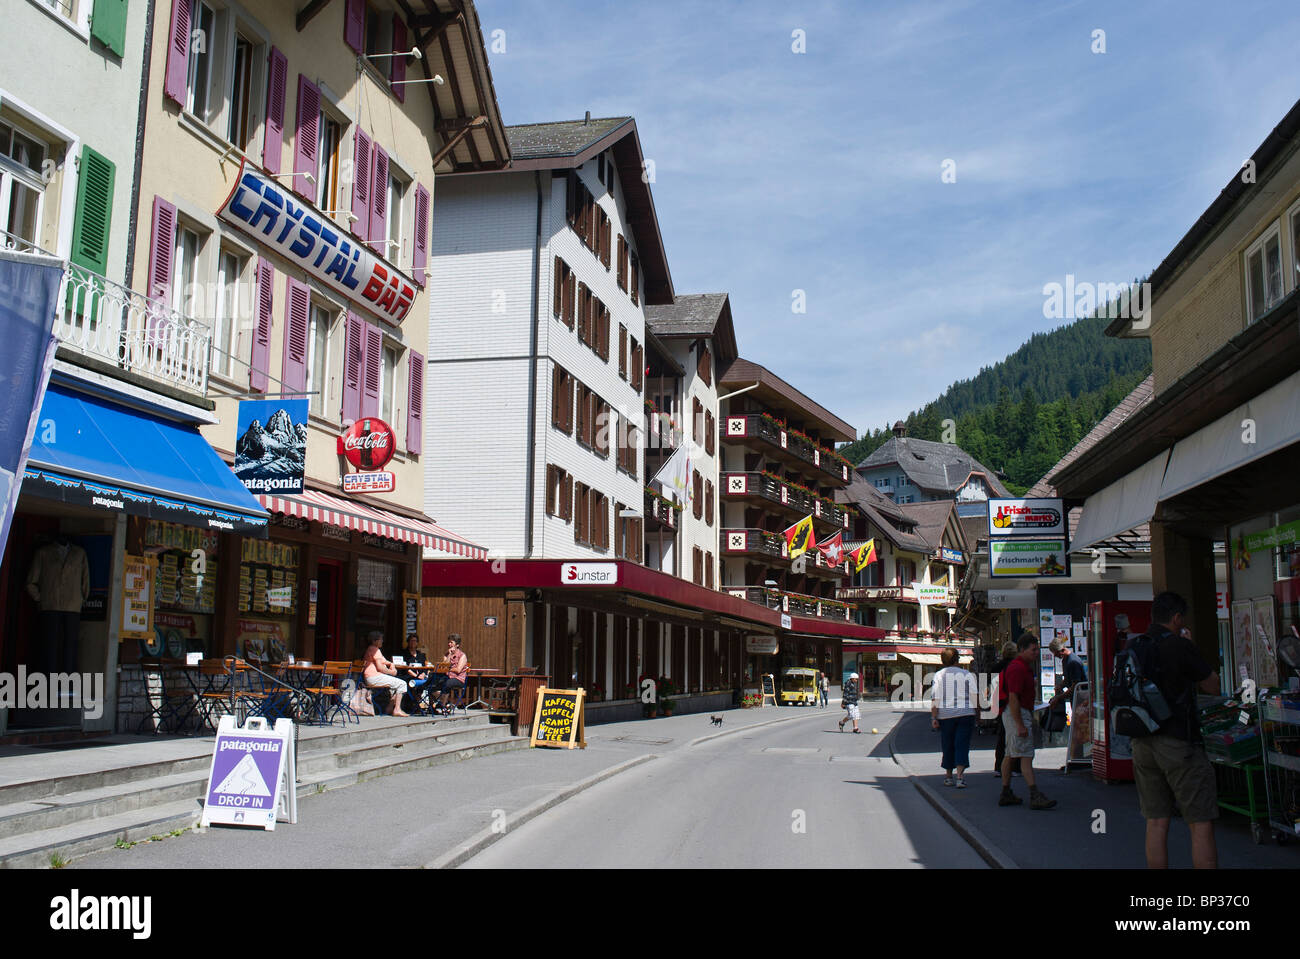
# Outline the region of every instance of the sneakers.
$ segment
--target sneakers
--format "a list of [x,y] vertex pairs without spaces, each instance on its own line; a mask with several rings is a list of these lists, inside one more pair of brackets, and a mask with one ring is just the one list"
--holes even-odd
[[1056,800],[1049,799],[1036,788],[1031,790],[1030,804],[1030,808],[1036,810],[1045,810],[1054,808],[1057,804]]
[[841,721],[837,723],[839,730],[842,732],[844,729],[844,721]]
[[949,776],[945,777],[943,785],[947,787],[953,787],[954,783],[953,777]]
[[967,785],[964,777],[957,777],[955,783],[956,788],[960,789],[964,789]]
[[1023,803],[1022,799],[1014,794],[1009,787],[1004,787],[999,798],[998,806],[1008,806],[1019,805]]

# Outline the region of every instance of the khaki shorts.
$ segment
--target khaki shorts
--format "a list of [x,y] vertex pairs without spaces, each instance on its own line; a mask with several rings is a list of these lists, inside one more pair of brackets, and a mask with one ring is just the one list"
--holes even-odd
[[1178,809],[1187,823],[1207,822],[1218,818],[1217,791],[1214,772],[1203,747],[1168,735],[1158,735],[1132,738],[1132,756],[1135,779],[1138,790],[1142,815],[1147,819],[1169,819]]
[[1005,756],[1016,758],[1032,758],[1035,752],[1033,742],[1033,717],[1030,710],[1021,708],[1022,719],[1027,735],[1022,737],[1018,734],[1013,717],[1009,709],[1004,709],[1001,715],[1003,725],[1005,732]]

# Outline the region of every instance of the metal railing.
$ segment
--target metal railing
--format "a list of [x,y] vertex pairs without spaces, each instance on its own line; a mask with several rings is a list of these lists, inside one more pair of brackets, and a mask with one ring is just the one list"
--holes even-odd
[[786,613],[803,616],[851,622],[852,607],[834,600],[786,591],[765,586],[747,586],[743,587],[724,587],[723,592]]
[[84,354],[107,361],[120,368],[202,395],[206,394],[210,361],[212,333],[208,326],[161,303],[74,264],[66,264],[56,307],[55,333],[64,344]]

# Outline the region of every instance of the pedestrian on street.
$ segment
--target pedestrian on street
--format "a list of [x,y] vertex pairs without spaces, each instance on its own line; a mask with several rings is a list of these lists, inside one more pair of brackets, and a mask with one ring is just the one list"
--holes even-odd
[[[1005,728],[1001,720],[1001,714],[1006,710],[1006,693],[1000,678],[1002,673],[1017,654],[1017,648],[1014,641],[1006,641],[1001,650],[1001,657],[994,669],[996,680],[998,685],[997,706],[998,728],[996,749],[994,774],[1000,776],[1003,759],[1005,755]],[[1019,772],[1019,763],[1013,765],[1013,771]]]
[[829,683],[828,678],[824,672],[821,672],[819,681],[820,699],[820,704],[822,708],[828,708],[829,698]]
[[860,717],[859,700],[859,675],[854,671],[845,682],[842,688],[842,707],[847,710],[845,717],[840,720],[838,724],[839,730],[843,731],[845,723],[852,719],[854,734],[860,733],[859,722]]
[[939,653],[943,667],[935,676],[931,691],[932,702],[931,711],[933,728],[940,732],[942,747],[941,763],[946,775],[943,785],[966,788],[964,773],[969,764],[969,746],[975,721],[978,693],[974,676],[966,669],[958,665],[958,655],[956,649],[946,648]]
[[1054,712],[1065,713],[1065,704],[1072,704],[1073,690],[1076,685],[1087,681],[1087,669],[1081,658],[1068,647],[1064,638],[1059,636],[1052,640],[1049,647],[1056,658],[1064,660],[1063,669],[1064,677],[1062,689],[1055,694],[1049,702],[1049,709]]
[[1187,602],[1177,594],[1165,591],[1154,598],[1149,633],[1132,638],[1129,645],[1138,658],[1143,676],[1152,679],[1172,711],[1154,735],[1134,736],[1131,741],[1134,774],[1142,813],[1146,821],[1145,852],[1149,869],[1168,868],[1167,842],[1170,820],[1178,810],[1191,832],[1193,866],[1200,869],[1217,869],[1217,852],[1213,822],[1218,816],[1217,793],[1214,773],[1206,755],[1198,719],[1196,692],[1218,693],[1219,677],[1198,652],[1185,625]]
[[1027,631],[1016,640],[1017,654],[1001,675],[1001,686],[1006,691],[1007,702],[1001,716],[1006,732],[1006,753],[1002,767],[1002,789],[999,801],[1000,806],[1018,805],[1023,802],[1011,789],[1010,781],[1013,764],[1019,759],[1021,774],[1030,788],[1030,809],[1052,809],[1057,801],[1049,799],[1038,789],[1032,763],[1034,754],[1032,708],[1035,696],[1034,671],[1039,651],[1039,641],[1037,635]]

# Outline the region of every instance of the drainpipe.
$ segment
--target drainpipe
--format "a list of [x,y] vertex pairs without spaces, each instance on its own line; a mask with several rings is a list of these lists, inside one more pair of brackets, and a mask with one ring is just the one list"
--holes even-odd
[[529,400],[528,409],[525,508],[525,542],[524,559],[530,559],[533,553],[535,454],[535,431],[537,396],[537,364],[540,281],[540,248],[542,232],[543,194],[540,171],[534,171],[537,194],[536,225],[532,265],[532,291],[529,360]]
[[[156,0],[149,0],[146,10],[146,17],[140,95],[138,108],[134,166],[129,211],[125,265],[124,287],[132,289],[135,249],[138,224],[138,211],[150,74],[152,39],[155,16]],[[145,295],[150,295],[146,288]]]

